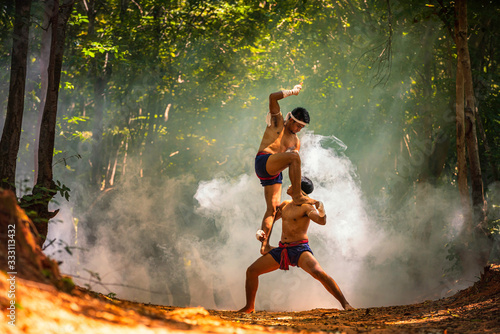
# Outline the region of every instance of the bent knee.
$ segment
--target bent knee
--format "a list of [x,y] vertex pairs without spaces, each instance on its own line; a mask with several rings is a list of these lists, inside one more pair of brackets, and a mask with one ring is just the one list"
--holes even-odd
[[300,162],[301,161],[300,156],[298,152],[299,151],[293,150],[295,151],[290,151],[286,153],[289,155],[289,159],[292,161],[296,161]]
[[253,266],[251,266],[247,268],[246,272],[246,276],[249,277],[256,277],[260,275],[260,273],[255,269],[251,267]]

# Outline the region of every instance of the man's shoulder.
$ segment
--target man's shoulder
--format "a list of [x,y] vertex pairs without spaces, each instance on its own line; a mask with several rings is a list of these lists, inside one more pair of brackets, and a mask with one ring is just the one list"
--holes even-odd
[[308,210],[315,209],[315,206],[311,204],[305,203],[306,204],[302,204],[301,206],[304,210]]
[[300,214],[305,213],[315,208],[314,207],[314,206],[309,204],[305,204],[297,205],[293,203],[294,202],[290,200],[287,205],[288,205],[288,209],[289,208],[294,210],[294,212]]

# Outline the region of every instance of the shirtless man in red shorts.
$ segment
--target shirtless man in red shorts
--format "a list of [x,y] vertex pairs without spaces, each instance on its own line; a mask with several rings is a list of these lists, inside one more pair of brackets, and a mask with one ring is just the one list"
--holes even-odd
[[[317,260],[314,256],[311,249],[308,244],[308,240],[307,231],[311,220],[320,225],[326,225],[326,214],[322,203],[314,200],[314,205],[308,204],[300,205],[296,205],[293,201],[287,200],[280,205],[277,211],[277,219],[282,218],[282,233],[279,247],[275,248],[255,261],[246,271],[246,281],[245,285],[246,295],[246,305],[238,312],[252,313],[255,309],[255,302],[259,281],[259,276],[279,269],[288,270],[290,265],[300,267],[316,279],[321,282],[328,292],[337,299],[345,310],[353,309],[353,307],[349,304],[335,281],[324,271]],[[303,177],[301,189],[308,195],[312,191],[314,187],[311,180]],[[291,196],[291,186],[286,193]]]
[[257,237],[262,243],[260,253],[265,254],[270,251],[269,238],[277,207],[281,203],[282,171],[289,167],[289,175],[292,189],[291,194],[294,203],[298,205],[308,203],[312,203],[310,199],[302,194],[300,189],[301,175],[301,161],[298,152],[300,148],[300,141],[296,134],[310,122],[308,110],[299,107],[290,112],[283,119],[278,101],[291,95],[298,95],[302,87],[301,83],[290,90],[282,90],[269,95],[269,112],[266,120],[267,126],[260,145],[255,161],[255,171],[260,180],[264,190],[266,205],[266,211]]

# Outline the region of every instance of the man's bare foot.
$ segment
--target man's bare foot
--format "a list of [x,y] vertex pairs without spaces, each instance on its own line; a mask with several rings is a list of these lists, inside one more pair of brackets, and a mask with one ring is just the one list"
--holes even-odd
[[348,303],[344,306],[344,310],[357,310],[349,304]]
[[296,205],[309,204],[314,205],[316,202],[317,201],[313,199],[306,196],[303,196],[301,193],[300,195],[292,197],[293,201],[294,204]]
[[246,307],[244,307],[241,309],[236,312],[245,313],[251,313],[255,312],[255,309],[254,308],[245,306]]

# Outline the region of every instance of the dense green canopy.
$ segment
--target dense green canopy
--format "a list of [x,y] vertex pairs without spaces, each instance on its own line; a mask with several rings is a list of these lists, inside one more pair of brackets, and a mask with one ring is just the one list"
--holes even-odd
[[[203,179],[214,174],[208,166],[216,161],[228,163],[217,168],[236,175],[246,170],[238,157],[257,144],[261,134],[256,130],[267,108],[267,96],[270,92],[305,82],[300,102],[314,115],[309,129],[320,134],[334,134],[349,146],[347,153],[358,165],[361,178],[382,179],[377,183],[366,185],[371,192],[379,192],[388,173],[395,171],[394,161],[402,151],[427,150],[419,146],[431,144],[439,130],[445,131],[453,141],[453,113],[455,58],[453,35],[453,8],[451,3],[419,1],[408,4],[377,1],[362,2],[230,1],[143,1],[139,3],[127,1],[82,1],[75,6],[67,39],[59,116],[56,160],[79,154],[86,160],[86,145],[96,147],[92,135],[98,128],[102,133],[102,153],[96,173],[106,187],[113,181],[107,167],[116,160],[120,167],[125,153],[134,156],[141,155],[143,169],[150,169],[150,176],[179,175],[191,170]],[[483,163],[486,181],[494,180],[488,159],[494,164],[498,162],[497,73],[497,7],[490,1],[470,2],[470,41],[479,110],[493,153]],[[27,97],[27,113],[35,113],[40,96],[37,71],[40,46],[40,28],[33,32],[30,79]],[[8,73],[10,40],[8,36],[13,4],[2,6],[2,61],[5,77]],[[447,157],[447,183],[453,178],[453,154],[451,149]],[[421,171],[417,163],[406,181],[414,182]],[[41,8],[34,7],[33,24],[41,24]],[[1,97],[8,98],[8,79],[4,78]],[[123,168],[116,168],[115,181],[121,177]],[[37,123],[32,122],[24,127],[27,131]],[[79,162],[66,160],[69,167]],[[75,170],[77,176],[85,170]]]

